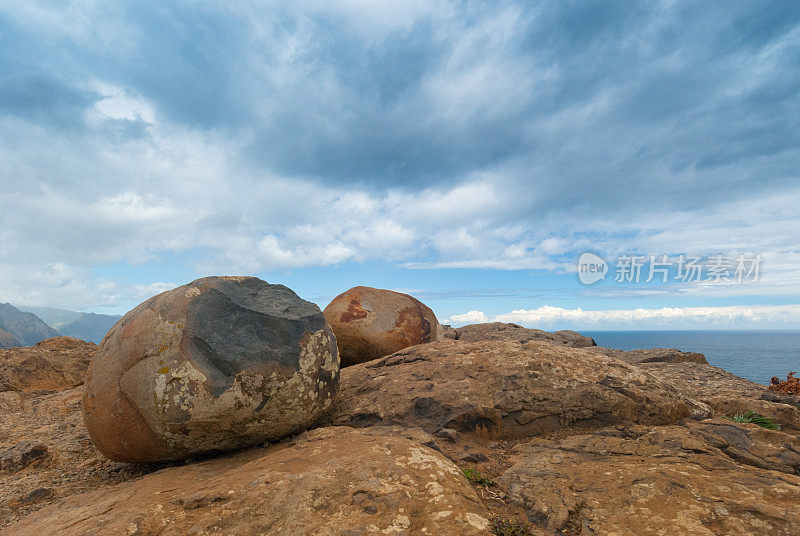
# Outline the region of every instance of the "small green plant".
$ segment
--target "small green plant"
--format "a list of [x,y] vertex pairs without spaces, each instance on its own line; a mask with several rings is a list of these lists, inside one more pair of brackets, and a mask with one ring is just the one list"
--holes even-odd
[[532,533],[528,524],[502,519],[494,519],[491,523],[492,534],[496,536],[532,536]]
[[771,430],[780,430],[780,425],[776,423],[771,419],[757,414],[752,411],[742,414],[738,414],[731,418],[729,417],[725,417],[729,420],[740,423],[752,423]]
[[493,486],[494,482],[489,478],[479,472],[473,468],[469,467],[463,467],[462,472],[469,482],[475,485],[482,486]]

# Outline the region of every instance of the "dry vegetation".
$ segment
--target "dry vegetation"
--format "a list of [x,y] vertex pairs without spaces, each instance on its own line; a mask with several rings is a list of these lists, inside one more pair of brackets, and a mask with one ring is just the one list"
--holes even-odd
[[791,372],[787,375],[787,379],[782,381],[777,377],[771,377],[769,389],[780,393],[789,394],[800,395],[800,378],[795,377],[796,372]]

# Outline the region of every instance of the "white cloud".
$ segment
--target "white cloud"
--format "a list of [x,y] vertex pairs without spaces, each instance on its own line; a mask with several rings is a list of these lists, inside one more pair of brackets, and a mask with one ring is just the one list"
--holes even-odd
[[92,88],[103,97],[94,104],[94,108],[88,120],[97,121],[102,118],[119,119],[134,121],[140,120],[149,123],[155,123],[156,119],[154,110],[151,104],[139,97],[130,94],[121,88],[100,82],[96,82]]
[[[71,191],[54,183],[42,191],[13,191],[0,199],[3,223],[0,239],[6,271],[7,291],[0,299],[11,300],[11,289],[30,284],[24,272],[42,273],[59,261],[77,270],[75,278],[86,278],[68,293],[79,303],[89,303],[99,281],[91,272],[92,264],[122,262],[143,263],[165,254],[201,247],[207,256],[195,266],[200,273],[256,273],[260,271],[378,260],[393,261],[410,268],[455,268],[572,270],[577,254],[587,247],[608,256],[625,252],[669,254],[687,251],[700,253],[739,252],[762,253],[765,268],[757,285],[676,285],[660,288],[586,288],[588,293],[736,296],[783,296],[800,294],[800,251],[793,237],[800,226],[800,216],[788,209],[800,200],[800,189],[777,196],[674,214],[652,211],[644,229],[630,236],[637,223],[603,216],[598,220],[557,226],[546,219],[528,228],[522,219],[517,225],[506,225],[502,215],[513,203],[514,191],[470,190],[470,184],[425,190],[425,202],[420,193],[395,191],[383,193],[357,189],[344,193],[307,182],[267,176],[257,180],[227,175],[231,166],[207,151],[207,142],[184,145],[185,158],[166,157],[144,162],[139,171],[152,178],[145,181],[125,180],[98,185],[99,194],[94,200],[83,191]],[[428,211],[436,219],[437,199],[453,199],[453,205],[434,227],[423,212]],[[454,195],[453,191],[491,199],[485,206]],[[198,160],[199,174],[191,175],[183,167],[187,161]],[[12,259],[27,258],[24,270],[16,270]],[[41,282],[41,289],[56,287],[54,278]],[[595,227],[595,238],[587,237],[584,226]],[[87,295],[76,297],[81,287]]]
[[258,258],[265,266],[274,267],[327,266],[344,262],[352,258],[354,252],[347,246],[338,242],[323,244],[302,245],[288,248],[284,247],[276,236],[267,235],[260,242],[257,250],[259,254]]
[[89,210],[96,211],[96,216],[102,221],[112,223],[121,222],[125,224],[134,224],[145,225],[150,222],[159,222],[172,219],[179,215],[179,211],[168,202],[157,198],[151,195],[146,198],[135,192],[127,191],[99,200]]
[[[194,251],[192,269],[202,273],[243,273],[378,260],[415,268],[462,268],[569,271],[578,253],[590,249],[601,254],[762,253],[765,273],[758,285],[684,285],[654,289],[614,288],[615,293],[716,296],[800,296],[800,194],[792,97],[773,89],[795,86],[789,64],[800,33],[776,28],[761,50],[727,44],[729,24],[747,9],[718,10],[716,16],[696,17],[670,5],[641,10],[643,25],[616,32],[613,11],[575,38],[559,24],[581,15],[562,2],[477,9],[452,3],[347,1],[332,7],[326,2],[265,7],[270,17],[253,7],[173,6],[144,19],[130,10],[107,10],[98,2],[71,2],[59,8],[14,1],[0,9],[18,31],[11,80],[48,82],[35,101],[0,117],[0,300],[68,305],[106,304],[141,292],[95,275],[97,265],[144,263]],[[681,27],[674,48],[652,36]],[[684,95],[649,94],[661,88],[690,91]],[[80,113],[60,117],[65,108],[58,93]],[[192,9],[198,24],[181,24],[186,9]],[[261,128],[275,124],[260,143]],[[325,165],[304,167],[316,158]]]
[[156,282],[142,285],[134,285],[133,288],[135,293],[133,296],[133,300],[138,299],[139,301],[143,301],[151,297],[176,288],[182,285],[166,282]]
[[466,313],[452,315],[447,319],[443,319],[443,323],[449,323],[459,325],[478,323],[485,323],[490,321],[486,314],[480,311],[473,310]]
[[94,277],[89,269],[70,265],[63,262],[45,263],[15,262],[0,262],[0,302],[7,302],[17,305],[33,306],[80,307],[99,307],[115,305],[120,289],[114,282]]
[[[529,327],[550,327],[560,329],[575,327],[583,329],[629,329],[668,328],[683,329],[689,326],[696,329],[720,327],[781,327],[795,327],[800,321],[800,303],[790,305],[747,305],[704,307],[666,307],[650,309],[642,308],[629,309],[601,310],[568,309],[546,305],[533,309],[521,309],[493,316],[492,321],[517,323]],[[471,311],[465,314],[476,318],[480,317],[489,318],[479,311]]]

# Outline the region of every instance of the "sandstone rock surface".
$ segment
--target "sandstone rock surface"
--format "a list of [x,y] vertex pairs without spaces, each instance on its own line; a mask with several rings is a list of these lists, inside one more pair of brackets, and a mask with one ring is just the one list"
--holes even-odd
[[658,362],[671,363],[680,363],[687,362],[709,365],[703,353],[689,352],[684,352],[676,349],[666,348],[638,349],[626,351],[601,347],[590,348],[592,352],[610,356],[631,363],[654,363]]
[[692,536],[737,535],[795,535],[800,533],[800,477],[796,474],[799,462],[797,437],[761,429],[754,425],[739,425],[725,421],[705,421],[684,426],[647,427],[625,426],[602,430],[589,435],[575,435],[559,440],[535,439],[514,448],[511,467],[496,480],[506,490],[509,501],[524,508],[529,519],[546,534],[596,534]]
[[41,443],[34,442],[29,440],[22,440],[13,446],[5,450],[0,451],[0,470],[4,470],[10,472],[16,472],[32,464],[40,462],[47,454],[47,447]]
[[164,536],[194,534],[251,534],[367,536],[373,534],[402,535],[489,535],[487,512],[457,467],[437,452],[418,443],[383,430],[357,430],[349,428],[327,428],[304,433],[289,446],[279,445],[266,449],[256,449],[187,466],[166,469],[131,481],[52,504],[6,529],[4,535],[64,536],[160,534]]
[[153,297],[126,314],[107,334],[88,371],[84,401],[85,422],[94,442],[105,455],[117,461],[146,462],[179,459],[195,453],[241,448],[299,432],[311,425],[331,403],[338,387],[339,366],[335,338],[318,307],[281,285],[272,285],[253,277],[207,277]]
[[720,368],[691,362],[677,363],[652,363],[641,363],[639,367],[664,381],[668,382],[684,394],[710,406],[717,415],[730,417],[752,411],[773,419],[785,429],[799,431],[800,427],[800,396],[771,391],[765,386],[742,378]]
[[0,461],[0,534],[5,534],[3,527],[42,506],[69,496],[135,477],[159,467],[124,464],[110,461],[99,452],[92,442],[82,420],[82,387],[42,394],[10,391],[0,394],[0,457],[7,461]]
[[433,312],[418,300],[408,295],[392,291],[360,286],[351,289],[334,298],[324,311],[325,317],[336,335],[342,366],[345,367],[377,359],[413,345],[437,341],[441,336],[441,328]]
[[0,391],[25,391],[70,389],[83,383],[85,374],[90,362],[96,351],[97,345],[69,337],[57,337],[48,339],[29,347],[0,350]]
[[449,428],[464,432],[483,432],[499,437],[515,437],[548,433],[565,427],[606,425],[618,423],[667,424],[691,417],[702,417],[710,413],[707,407],[680,393],[669,384],[634,366],[609,357],[549,343],[533,341],[495,340],[472,342],[447,340],[408,348],[384,358],[345,369],[342,373],[340,396],[333,413],[334,423],[362,426],[378,423],[417,426],[429,432]]
[[495,323],[485,323],[473,324],[457,328],[451,328],[447,330],[445,337],[466,342],[501,340],[512,340],[520,342],[535,341],[543,341],[566,346],[579,348],[596,346],[595,341],[591,338],[571,330],[564,330],[553,332],[527,328],[511,323],[493,322]]

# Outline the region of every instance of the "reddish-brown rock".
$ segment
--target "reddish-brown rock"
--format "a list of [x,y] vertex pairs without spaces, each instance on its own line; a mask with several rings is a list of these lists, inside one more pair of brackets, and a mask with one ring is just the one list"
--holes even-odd
[[463,432],[483,432],[499,437],[516,437],[549,433],[563,428],[621,423],[668,424],[687,418],[707,416],[710,410],[638,367],[603,355],[595,355],[582,349],[538,341],[493,340],[474,342],[444,339],[435,343],[411,347],[378,360],[347,368],[342,371],[340,393],[332,417],[335,423],[365,426],[377,423],[416,426],[432,433],[446,427]]
[[106,335],[88,371],[84,401],[85,422],[93,440],[105,455],[117,461],[146,462],[179,459],[195,453],[242,448],[304,430],[331,404],[339,382],[339,365],[335,339],[319,308],[282,285],[272,285],[253,277],[207,277],[153,297],[126,314]]
[[0,393],[0,534],[5,534],[5,526],[36,509],[65,497],[92,490],[138,476],[159,467],[124,464],[110,461],[99,452],[92,442],[82,420],[82,386],[50,393],[8,391]]
[[40,462],[47,454],[47,447],[43,444],[28,440],[24,440],[3,451],[0,451],[0,470],[4,470],[10,472],[18,471],[32,464]]
[[595,340],[572,330],[564,330],[553,332],[549,332],[537,329],[525,328],[517,324],[509,323],[494,322],[467,325],[459,328],[448,327],[445,337],[465,342],[489,341],[494,340],[512,340],[520,342],[535,341],[543,341],[570,347],[582,348],[596,346]]
[[538,438],[518,445],[511,456],[511,467],[495,480],[506,493],[510,504],[522,507],[530,520],[542,531],[536,534],[592,534],[696,536],[734,535],[741,536],[793,536],[800,533],[800,446],[796,436],[719,420],[660,427],[630,426],[610,428],[593,433],[552,440]]
[[765,386],[735,375],[720,368],[693,362],[668,363],[664,362],[646,362],[637,365],[642,369],[647,371],[663,381],[668,382],[684,394],[710,406],[717,415],[731,417],[738,414],[745,414],[752,411],[772,419],[786,429],[800,430],[800,396],[772,391]]
[[35,346],[0,350],[0,391],[51,391],[72,388],[83,383],[87,368],[98,347],[92,343],[68,337],[55,337],[39,342]]
[[325,309],[324,314],[336,335],[342,366],[349,366],[377,359],[413,345],[437,341],[441,336],[441,328],[433,312],[418,300],[408,295],[392,291],[359,286],[338,295]]
[[599,347],[595,347],[588,350],[597,353],[607,355],[631,363],[682,363],[687,362],[708,365],[708,362],[702,353],[680,351],[676,349],[666,348],[637,349],[628,351]]
[[[79,388],[54,392],[0,391],[0,531],[3,535],[196,534],[366,535],[491,534],[487,519],[509,529],[529,523],[531,534],[552,536],[585,534],[654,535],[795,535],[800,533],[800,446],[795,429],[800,397],[774,392],[714,367],[693,362],[631,364],[586,348],[572,348],[557,342],[521,341],[503,337],[492,340],[445,340],[406,349],[381,359],[347,368],[342,373],[342,393],[332,420],[364,428],[325,427],[264,447],[166,466],[121,464],[105,459],[91,442],[81,420]],[[787,433],[718,418],[702,420],[711,410],[693,399],[705,401],[723,415],[753,410],[779,420]],[[470,487],[455,465],[470,468]]]
[[427,535],[490,536],[488,513],[457,467],[437,452],[390,430],[357,430],[350,428],[326,428],[305,433],[288,445],[282,444],[266,449],[261,448],[185,466],[169,468],[137,479],[51,504],[3,531],[8,536],[160,535],[164,536],[257,534],[290,536]]

